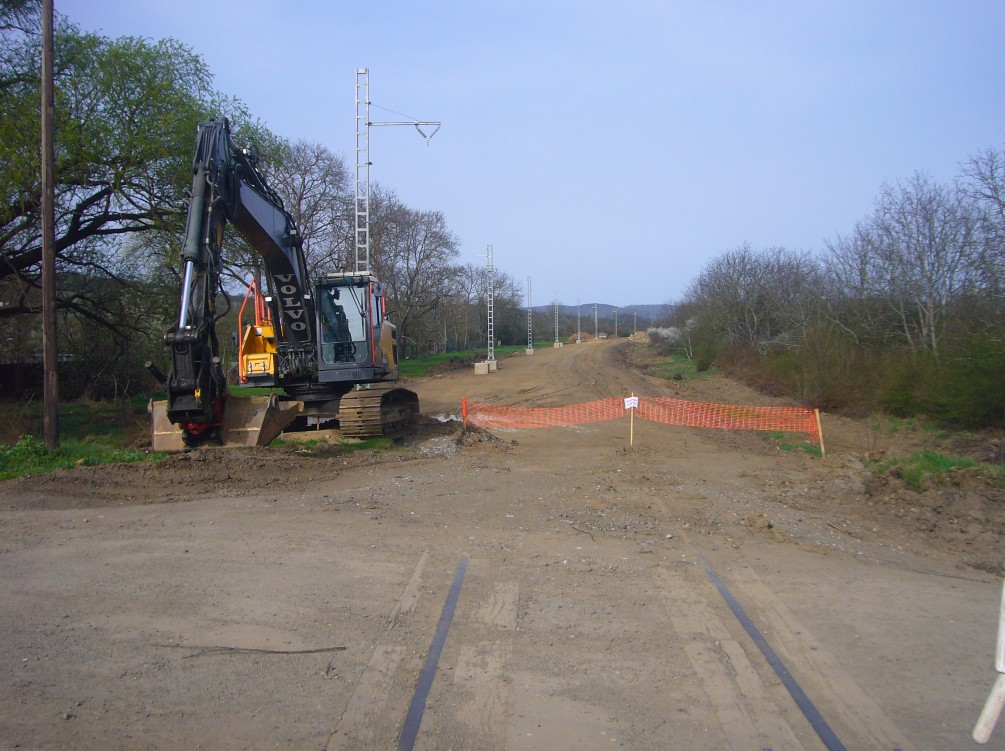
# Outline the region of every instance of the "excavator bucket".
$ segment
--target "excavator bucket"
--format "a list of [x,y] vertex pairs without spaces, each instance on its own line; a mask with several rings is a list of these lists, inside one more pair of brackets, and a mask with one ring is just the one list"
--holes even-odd
[[[282,433],[284,429],[300,415],[304,407],[303,401],[282,401],[274,394],[266,397],[239,397],[231,395],[227,399],[224,411],[223,424],[219,432],[219,443],[225,447],[256,446],[266,446]],[[187,449],[182,430],[167,419],[167,401],[151,401],[148,406],[152,419],[152,446],[154,450],[171,452]]]

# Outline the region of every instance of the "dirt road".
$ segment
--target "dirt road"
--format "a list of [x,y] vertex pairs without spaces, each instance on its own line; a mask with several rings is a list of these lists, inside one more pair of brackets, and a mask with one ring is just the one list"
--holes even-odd
[[[971,749],[970,731],[991,685],[1000,584],[991,571],[1001,567],[1002,499],[984,492],[936,490],[915,502],[901,490],[866,486],[860,457],[885,439],[852,422],[826,418],[828,461],[780,450],[764,435],[678,428],[637,421],[631,449],[626,421],[535,431],[464,433],[431,419],[416,439],[392,451],[314,456],[287,449],[192,452],[156,465],[88,468],[3,483],[0,517],[0,655],[0,749],[394,749],[414,731],[416,749],[679,749],[684,750]],[[456,372],[415,382],[426,416],[458,414],[461,397],[546,407],[632,393],[752,403],[765,401],[720,378],[668,386],[628,367],[621,343],[593,342],[504,359],[495,375]],[[430,648],[439,653],[420,720],[415,723]],[[783,667],[784,683],[758,644],[758,633]],[[1005,749],[1005,727],[984,748]],[[456,594],[452,619],[440,618]]]

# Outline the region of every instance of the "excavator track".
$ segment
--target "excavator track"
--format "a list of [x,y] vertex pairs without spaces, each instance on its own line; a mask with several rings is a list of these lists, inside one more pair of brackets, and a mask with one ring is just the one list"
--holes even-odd
[[412,391],[397,387],[392,384],[372,384],[366,387],[355,389],[342,396],[340,400],[338,417],[340,430],[343,436],[363,439],[379,437],[400,437],[413,431],[419,415],[419,407],[418,396]]

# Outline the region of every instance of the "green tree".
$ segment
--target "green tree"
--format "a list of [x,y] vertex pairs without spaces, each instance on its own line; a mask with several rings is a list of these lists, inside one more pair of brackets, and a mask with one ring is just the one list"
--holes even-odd
[[[177,228],[192,151],[194,125],[208,110],[211,77],[203,61],[187,47],[173,40],[154,41],[128,37],[113,40],[83,32],[61,18],[56,33],[55,81],[56,177],[56,260],[63,287],[58,292],[58,305],[92,322],[123,333],[136,318],[110,315],[91,291],[101,286],[75,284],[73,280],[101,278],[113,285],[130,282],[120,261],[123,242],[138,233]],[[0,279],[4,297],[0,317],[37,312],[33,289],[38,287],[41,252],[39,140],[39,35],[36,15],[17,14],[10,6],[1,8],[5,22],[0,39]]]

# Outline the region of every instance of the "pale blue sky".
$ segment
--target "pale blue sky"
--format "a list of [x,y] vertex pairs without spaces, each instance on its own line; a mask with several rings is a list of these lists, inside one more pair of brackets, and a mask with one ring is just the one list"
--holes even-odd
[[[948,183],[968,156],[988,147],[1005,147],[1005,67],[1002,54],[1005,2],[995,0],[684,2],[565,0],[276,2],[260,0],[55,0],[57,10],[87,30],[114,36],[174,37],[201,54],[215,75],[216,89],[242,99],[273,131],[285,137],[321,142],[354,163],[354,69],[369,67],[371,102],[422,119],[444,121],[429,147],[410,127],[371,130],[372,179],[394,190],[412,208],[442,211],[461,242],[462,261],[484,264],[486,244],[492,243],[497,267],[522,281],[533,276],[534,302],[633,304],[674,301],[710,258],[744,243],[815,251],[869,213],[881,184],[923,170]],[[401,119],[374,109],[370,119]]]

